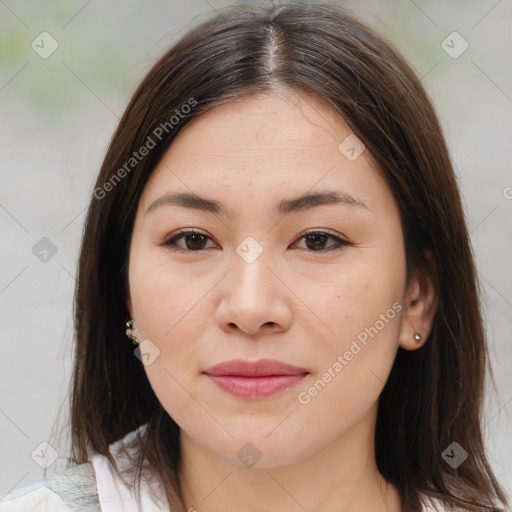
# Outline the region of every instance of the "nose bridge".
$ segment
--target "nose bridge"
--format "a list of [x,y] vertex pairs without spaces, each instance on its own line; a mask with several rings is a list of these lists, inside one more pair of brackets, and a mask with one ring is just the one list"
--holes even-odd
[[271,251],[268,247],[264,247],[262,242],[258,242],[255,238],[248,236],[237,246],[233,264],[233,290],[242,292],[238,299],[246,301],[249,299],[260,300],[269,293],[272,285],[269,281],[272,276],[267,266],[271,260]]
[[278,281],[270,270],[273,265],[272,250],[258,242],[253,237],[246,237],[236,248],[236,252],[233,256],[233,267],[229,283],[225,289],[224,299],[220,308],[218,319],[223,326],[237,326],[240,330],[254,335],[262,328],[283,329],[291,321],[289,308],[284,297],[278,297],[284,290],[280,290]]

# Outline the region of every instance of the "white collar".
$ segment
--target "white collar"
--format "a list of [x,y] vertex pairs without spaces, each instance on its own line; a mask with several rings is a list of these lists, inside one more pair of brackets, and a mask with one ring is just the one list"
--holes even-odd
[[[96,453],[90,459],[95,471],[98,494],[102,512],[119,512],[121,509],[125,512],[170,512],[168,506],[164,506],[149,490],[143,479],[141,483],[141,495],[142,511],[138,509],[134,488],[128,489],[119,478],[107,458],[103,454]],[[147,425],[144,425],[129,433],[122,439],[110,445],[110,451],[117,463],[119,454],[118,450],[120,445],[136,436],[137,431],[144,432]],[[129,453],[133,454],[133,450]]]

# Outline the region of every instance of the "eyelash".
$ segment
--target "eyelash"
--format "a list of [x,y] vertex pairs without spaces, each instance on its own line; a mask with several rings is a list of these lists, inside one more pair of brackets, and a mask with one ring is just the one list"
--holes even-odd
[[[178,252],[199,253],[204,251],[206,249],[193,250],[180,248],[176,245],[176,241],[181,239],[190,234],[194,234],[201,235],[211,240],[211,237],[199,231],[189,229],[181,231],[164,241],[161,245],[170,248],[170,249]],[[334,250],[339,250],[346,246],[353,245],[352,243],[328,232],[319,230],[312,229],[301,233],[297,240],[297,241],[302,239],[311,234],[326,236],[337,241],[338,247],[318,250],[311,250],[305,249],[309,252],[314,253],[325,253]]]

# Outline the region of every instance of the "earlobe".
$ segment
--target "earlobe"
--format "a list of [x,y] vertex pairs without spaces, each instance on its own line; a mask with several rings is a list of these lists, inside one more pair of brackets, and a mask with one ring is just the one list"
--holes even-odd
[[428,262],[428,267],[420,267],[416,269],[411,273],[404,303],[404,310],[399,338],[399,346],[407,350],[415,350],[423,346],[427,341],[431,331],[434,318],[438,304],[438,292],[436,284],[434,262],[430,251],[425,254]]

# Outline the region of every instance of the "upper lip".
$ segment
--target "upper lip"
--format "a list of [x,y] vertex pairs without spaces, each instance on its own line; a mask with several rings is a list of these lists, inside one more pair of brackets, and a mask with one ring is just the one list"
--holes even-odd
[[278,375],[295,375],[309,373],[305,368],[293,366],[277,360],[269,359],[261,359],[257,361],[251,361],[239,359],[234,359],[217,364],[207,369],[202,372],[211,375],[225,375],[255,377]]

